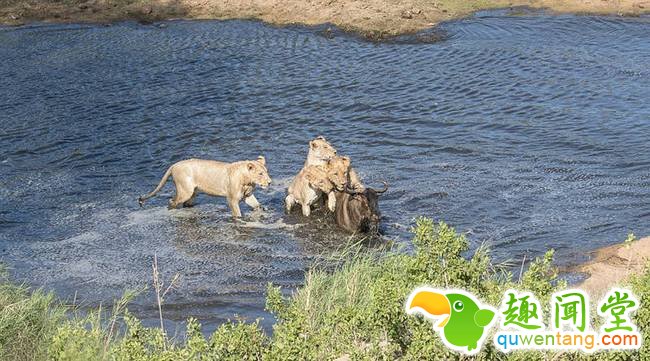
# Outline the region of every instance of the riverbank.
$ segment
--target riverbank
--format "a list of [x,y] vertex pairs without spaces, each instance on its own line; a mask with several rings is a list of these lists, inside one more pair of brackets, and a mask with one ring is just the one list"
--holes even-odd
[[0,24],[15,25],[38,21],[53,22],[110,22],[124,20],[134,20],[147,22],[178,18],[191,19],[258,19],[275,25],[299,24],[312,25],[330,23],[348,31],[358,32],[370,38],[381,38],[420,31],[444,21],[465,17],[474,12],[482,10],[520,6],[543,9],[559,13],[596,14],[635,16],[648,13],[650,6],[650,0],[491,0],[466,1],[454,0],[437,0],[433,1],[413,0],[396,1],[386,0],[231,0],[224,1],[210,0],[52,0],[48,1],[32,0],[4,0],[0,6]]
[[596,250],[593,254],[592,260],[584,264],[577,266],[574,271],[587,274],[588,278],[583,281],[578,287],[589,291],[592,296],[598,297],[614,285],[627,281],[630,277],[641,274],[648,263],[650,259],[650,237],[647,237],[637,240],[630,239],[626,242],[606,247]]

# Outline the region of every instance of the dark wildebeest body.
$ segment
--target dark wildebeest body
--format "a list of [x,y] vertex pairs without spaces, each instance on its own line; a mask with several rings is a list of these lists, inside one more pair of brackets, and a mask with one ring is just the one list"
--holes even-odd
[[384,193],[388,188],[385,183],[385,189],[378,191],[368,187],[362,192],[358,192],[348,189],[342,192],[340,191],[335,191],[336,201],[335,216],[336,222],[339,226],[349,232],[377,232],[381,215],[378,206],[378,200],[379,194]]

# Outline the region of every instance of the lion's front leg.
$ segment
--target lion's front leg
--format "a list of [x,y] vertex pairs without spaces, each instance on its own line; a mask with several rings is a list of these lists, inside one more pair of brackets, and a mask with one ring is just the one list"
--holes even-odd
[[239,218],[242,216],[239,204],[240,199],[234,198],[228,198],[228,203],[231,209],[232,215],[234,217]]
[[311,210],[310,205],[308,203],[304,203],[303,205],[302,203],[302,212],[303,216],[308,217],[310,216]]
[[293,195],[289,194],[288,194],[285,199],[285,209],[286,213],[290,213],[293,206],[296,202],[296,201]]
[[252,193],[251,195],[245,198],[244,200],[246,204],[255,209],[260,208],[260,204],[256,198]]
[[365,187],[361,182],[357,172],[352,168],[350,168],[348,177],[348,181],[351,188],[352,188],[357,192],[361,192],[365,191]]
[[336,200],[335,193],[336,192],[332,191],[331,192],[327,194],[327,203],[328,209],[332,212],[334,212],[336,208]]

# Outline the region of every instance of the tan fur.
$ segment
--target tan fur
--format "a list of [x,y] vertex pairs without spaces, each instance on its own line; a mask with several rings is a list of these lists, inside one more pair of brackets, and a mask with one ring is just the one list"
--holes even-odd
[[[336,157],[337,151],[323,136],[319,136],[309,142],[309,149],[307,158],[304,164],[303,169],[309,166],[324,166],[327,162],[327,161]],[[349,183],[352,188],[359,192],[363,192],[365,188],[360,181],[358,175],[354,169],[350,167],[348,171]],[[330,197],[329,191],[326,195],[328,209],[334,212],[336,204],[336,199],[333,193]],[[311,191],[307,188],[305,183],[301,183],[305,189],[297,189],[295,193],[305,193],[309,194]],[[286,198],[290,200],[289,197]]]
[[309,149],[307,158],[305,162],[304,167],[311,166],[324,166],[327,161],[335,157],[337,153],[336,149],[322,136],[319,136],[309,142]]
[[[310,216],[311,205],[317,201],[323,194],[328,194],[328,207],[333,213],[335,206],[335,202],[334,191],[343,189],[347,181],[350,163],[349,157],[334,157],[326,162],[324,165],[315,165],[305,166],[294,179],[289,187],[287,196],[285,199],[285,205],[288,213],[296,203],[301,204],[303,216]],[[329,200],[334,200],[330,205]]]
[[[336,156],[337,151],[323,136],[319,136],[309,142],[309,149],[308,156],[305,162],[304,167],[312,165],[323,165],[330,159]],[[361,182],[357,173],[354,168],[350,168],[349,173],[349,185],[358,192],[362,192],[366,189]]]
[[148,194],[139,198],[141,207],[145,200],[154,196],[165,184],[168,178],[172,175],[176,190],[175,197],[169,200],[169,208],[172,209],[181,204],[186,207],[191,206],[196,196],[200,192],[215,196],[226,197],[234,217],[241,217],[239,204],[242,199],[251,207],[258,208],[260,204],[252,193],[256,185],[266,188],[271,182],[266,166],[264,157],[260,156],[257,160],[243,161],[228,163],[218,161],[198,159],[191,159],[178,162],[174,164],[168,169],[155,190]]

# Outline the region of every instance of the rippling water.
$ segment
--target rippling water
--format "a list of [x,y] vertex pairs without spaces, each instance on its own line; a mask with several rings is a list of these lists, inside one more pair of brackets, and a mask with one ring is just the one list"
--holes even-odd
[[[493,247],[495,259],[521,261],[555,247],[562,264],[582,260],[587,251],[625,239],[627,232],[650,235],[650,145],[650,18],[510,16],[493,11],[441,26],[444,41],[428,44],[410,40],[376,44],[346,35],[323,36],[323,28],[277,28],[250,21],[204,22],[175,21],[149,26],[127,23],[112,25],[41,25],[0,30],[0,256],[16,279],[57,291],[61,297],[90,306],[109,303],[125,289],[149,283],[152,257],[156,253],[165,278],[180,272],[182,283],[169,297],[166,315],[170,324],[193,315],[211,327],[238,313],[251,318],[263,316],[263,293],[267,282],[293,287],[301,283],[304,269],[319,255],[325,255],[348,241],[321,217],[311,221],[281,212],[285,187],[304,162],[308,140],[322,133],[344,154],[349,155],[365,181],[373,186],[385,178],[392,186],[381,202],[386,236],[407,244],[413,219],[420,214],[447,221],[468,234],[474,248],[484,241]],[[257,191],[258,199],[270,209],[266,212],[249,214],[240,225],[232,223],[224,200],[199,196],[197,208],[166,211],[172,184],[140,210],[135,198],[154,188],[168,164],[191,156],[232,161],[265,154],[274,183],[270,191]],[[151,295],[146,293],[132,307],[142,318],[156,318]]]

